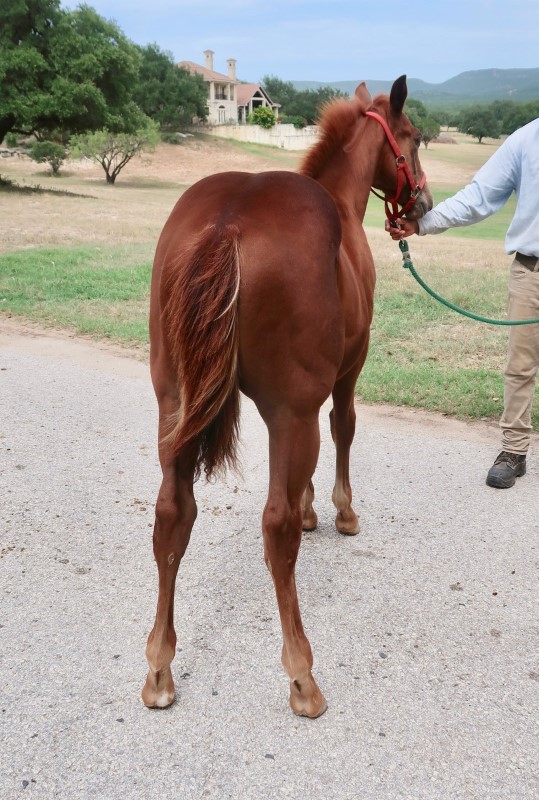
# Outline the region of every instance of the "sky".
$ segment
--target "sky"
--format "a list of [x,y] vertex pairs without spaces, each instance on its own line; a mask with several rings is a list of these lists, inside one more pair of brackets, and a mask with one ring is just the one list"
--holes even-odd
[[[129,39],[140,45],[155,43],[172,54],[176,61],[188,60],[204,65],[204,50],[214,50],[214,70],[227,74],[226,59],[235,58],[238,78],[248,82],[259,82],[267,74],[289,81],[392,80],[402,74],[432,83],[441,83],[465,71],[484,69],[539,68],[539,0],[428,0],[409,2],[390,0],[213,0],[86,0],[100,15],[117,23]],[[80,3],[75,0],[61,0],[62,8],[74,8]]]

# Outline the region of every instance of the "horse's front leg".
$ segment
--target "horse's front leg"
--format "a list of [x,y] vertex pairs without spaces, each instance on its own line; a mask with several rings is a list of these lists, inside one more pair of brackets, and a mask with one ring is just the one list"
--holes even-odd
[[359,520],[352,507],[352,493],[349,476],[349,465],[350,451],[355,432],[355,418],[354,394],[357,377],[356,371],[352,370],[336,383],[332,394],[334,407],[330,413],[330,421],[331,431],[336,450],[336,468],[335,483],[332,495],[332,500],[337,510],[337,514],[335,522],[337,530],[341,533],[347,535],[356,535],[360,530]]
[[302,527],[303,531],[312,531],[316,529],[318,522],[317,515],[313,507],[313,503],[315,495],[313,482],[310,480],[303,494],[301,506],[302,508]]

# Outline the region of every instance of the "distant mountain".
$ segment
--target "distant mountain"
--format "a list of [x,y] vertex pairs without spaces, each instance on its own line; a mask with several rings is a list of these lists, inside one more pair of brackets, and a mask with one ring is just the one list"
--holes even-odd
[[[489,69],[464,72],[442,83],[436,84],[413,78],[407,80],[409,96],[420,100],[429,106],[461,106],[474,103],[487,104],[497,100],[512,100],[516,102],[526,102],[532,100],[539,100],[539,68],[531,69]],[[297,90],[315,89],[321,86],[330,86],[351,95],[362,79],[352,81],[323,82],[305,81],[291,81]],[[393,82],[364,79],[372,95],[389,92]]]

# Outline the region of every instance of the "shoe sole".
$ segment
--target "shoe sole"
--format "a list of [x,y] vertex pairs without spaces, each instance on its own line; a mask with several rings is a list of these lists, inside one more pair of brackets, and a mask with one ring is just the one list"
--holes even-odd
[[501,488],[499,489],[509,488],[513,487],[516,481],[516,478],[523,476],[526,472],[526,465],[524,464],[518,466],[512,478],[507,481],[505,481],[501,478],[497,476],[492,476],[489,474],[487,475],[486,484],[494,488]]

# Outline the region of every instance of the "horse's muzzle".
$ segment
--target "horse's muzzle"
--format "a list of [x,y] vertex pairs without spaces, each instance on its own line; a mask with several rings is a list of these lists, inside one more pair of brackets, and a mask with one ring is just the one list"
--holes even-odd
[[429,188],[428,189],[428,184],[425,184],[416,201],[410,210],[405,215],[407,219],[415,220],[422,217],[433,208],[433,198]]

